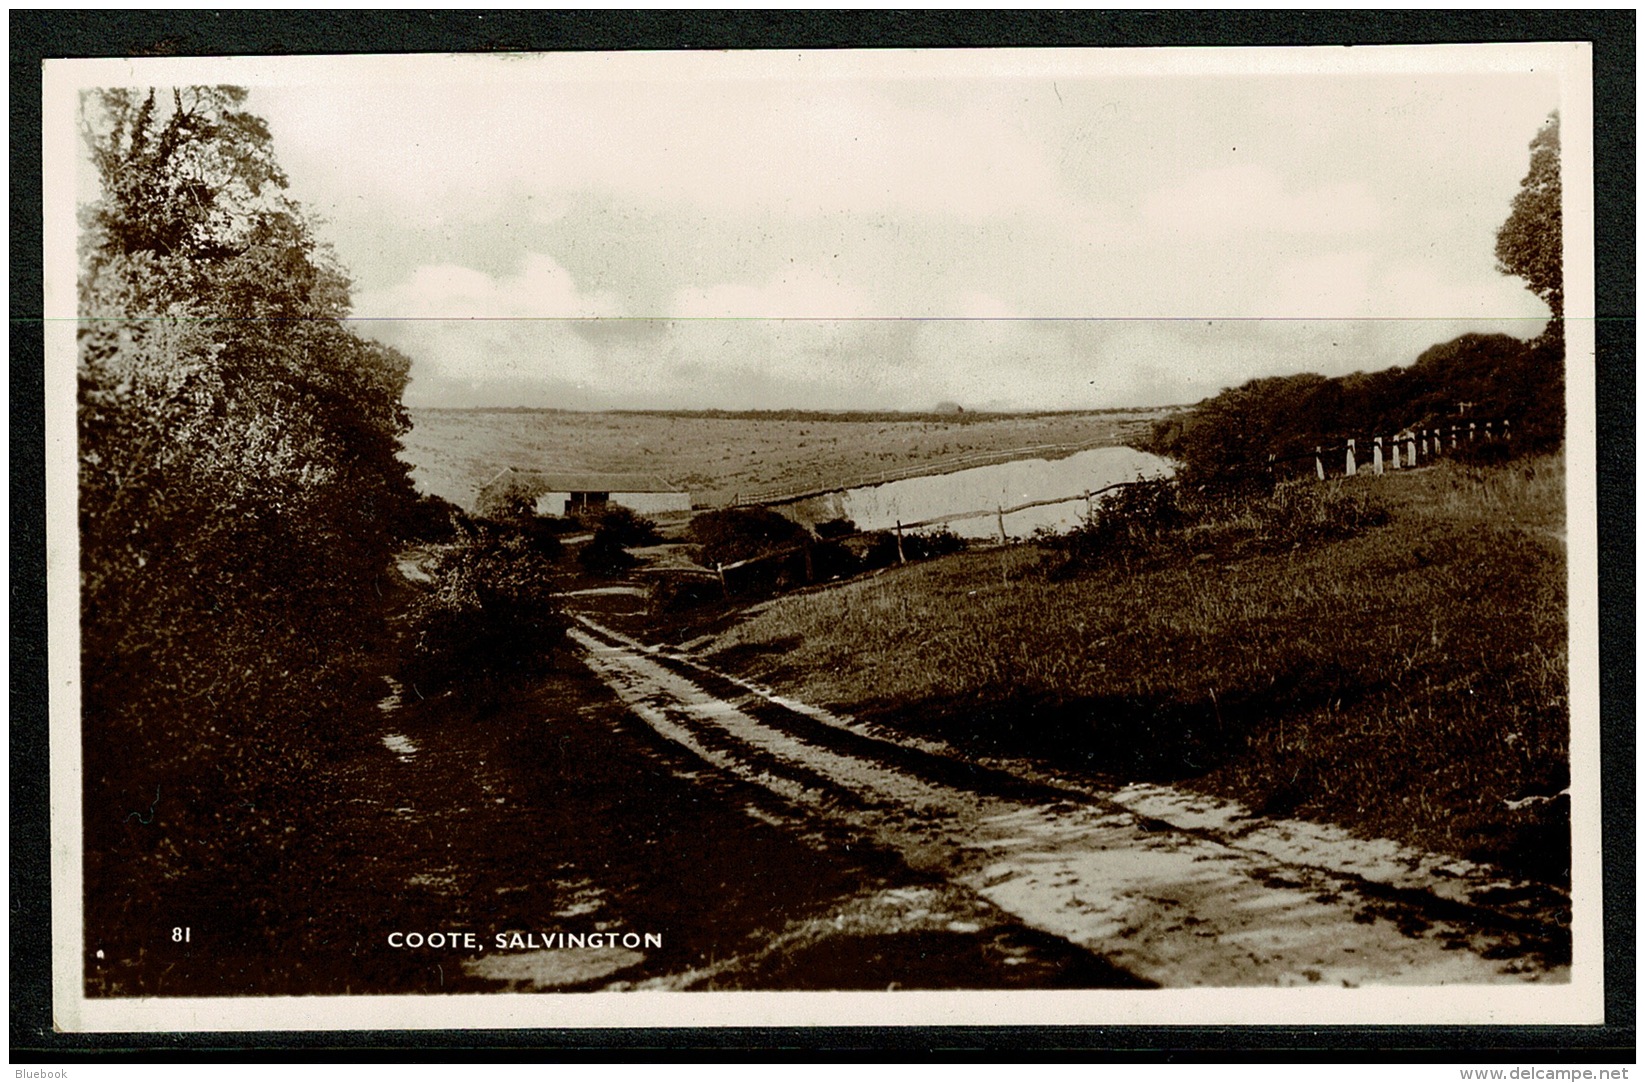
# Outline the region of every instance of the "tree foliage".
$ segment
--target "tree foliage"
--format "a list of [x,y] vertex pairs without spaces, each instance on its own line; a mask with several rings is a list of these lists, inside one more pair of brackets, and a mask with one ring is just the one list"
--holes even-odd
[[1527,343],[1504,334],[1468,334],[1429,348],[1410,366],[1332,378],[1311,374],[1256,379],[1230,389],[1156,425],[1150,447],[1183,463],[1179,478],[1195,490],[1225,491],[1265,487],[1278,477],[1312,469],[1314,448],[1338,446],[1343,440],[1458,422],[1464,402],[1470,418],[1511,421],[1516,449],[1530,451],[1559,444],[1564,430],[1562,347],[1548,337]]
[[705,564],[730,563],[752,559],[803,542],[808,532],[796,522],[764,507],[720,509],[699,514],[692,519],[687,528],[688,539],[701,547],[701,558]]
[[1557,112],[1549,117],[1530,143],[1530,166],[1512,203],[1510,215],[1497,232],[1495,253],[1499,272],[1524,279],[1529,289],[1548,305],[1556,328],[1563,315],[1562,220],[1559,120]]
[[420,695],[429,696],[458,687],[480,695],[539,676],[550,665],[553,649],[562,642],[567,623],[560,606],[551,558],[524,532],[481,524],[462,529],[454,542],[443,549],[434,567],[434,588],[418,599],[410,615],[415,637],[402,676]]
[[247,92],[234,87],[192,87],[166,91],[100,90],[82,100],[82,129],[102,194],[81,212],[78,356],[83,703],[88,855],[162,861],[173,871],[215,863],[223,846],[263,829],[268,813],[256,796],[303,775],[345,709],[382,693],[360,660],[380,625],[380,576],[415,505],[407,468],[396,456],[409,419],[400,401],[410,366],[404,355],[348,331],[349,283],[286,190],[266,124],[243,108]]

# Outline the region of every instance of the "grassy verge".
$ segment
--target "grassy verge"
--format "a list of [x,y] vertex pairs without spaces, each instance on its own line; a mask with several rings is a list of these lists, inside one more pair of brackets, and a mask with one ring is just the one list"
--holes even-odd
[[1034,755],[1122,778],[1166,779],[1240,801],[1262,812],[1323,820],[1436,850],[1485,859],[1553,883],[1567,876],[1568,834],[1564,801],[1510,803],[1562,790],[1569,776],[1563,458],[1554,455],[1487,469],[1448,462],[1426,470],[1328,483],[1381,510],[1347,536],[1305,537],[1278,551],[1235,523],[1196,527],[1138,560],[1082,561],[1071,573],[1064,553],[1033,547],[962,555],[768,605],[713,643],[722,661],[811,699],[987,752]]

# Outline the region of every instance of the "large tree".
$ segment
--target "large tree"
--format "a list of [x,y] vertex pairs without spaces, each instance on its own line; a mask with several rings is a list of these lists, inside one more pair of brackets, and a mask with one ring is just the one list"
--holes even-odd
[[1530,167],[1512,204],[1509,216],[1497,232],[1495,253],[1499,272],[1524,279],[1529,289],[1548,305],[1552,315],[1550,330],[1556,334],[1563,315],[1562,233],[1559,120],[1557,112],[1551,114],[1530,143]]
[[81,120],[101,196],[82,211],[78,365],[83,707],[88,906],[105,893],[127,905],[171,877],[201,874],[245,880],[254,861],[296,841],[272,826],[347,711],[382,694],[362,661],[381,621],[380,581],[413,495],[397,451],[408,419],[400,400],[410,368],[407,358],[348,330],[349,283],[286,190],[265,123],[244,109],[246,91],[231,87],[192,87],[166,91],[104,90],[85,96]]

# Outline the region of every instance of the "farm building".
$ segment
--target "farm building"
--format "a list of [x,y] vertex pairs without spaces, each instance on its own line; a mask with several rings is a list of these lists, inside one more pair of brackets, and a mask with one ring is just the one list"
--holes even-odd
[[495,511],[511,498],[529,501],[536,515],[567,516],[581,509],[595,508],[609,504],[621,505],[642,515],[691,510],[691,494],[655,476],[630,474],[567,474],[510,468],[501,471],[480,488],[477,506],[482,512]]

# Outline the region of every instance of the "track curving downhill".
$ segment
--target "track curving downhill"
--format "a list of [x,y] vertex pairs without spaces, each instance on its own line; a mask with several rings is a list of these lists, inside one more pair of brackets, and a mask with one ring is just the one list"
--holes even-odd
[[911,740],[765,690],[672,649],[641,644],[581,614],[570,634],[588,665],[645,725],[724,775],[780,796],[803,816],[847,825],[925,874],[935,874],[1032,928],[1074,944],[1142,983],[1172,986],[1514,983],[1569,980],[1569,939],[1564,899],[1546,888],[1507,881],[1488,868],[1312,824],[1255,817],[1237,806],[1158,785],[1105,786],[1019,761],[975,761],[934,742]]

